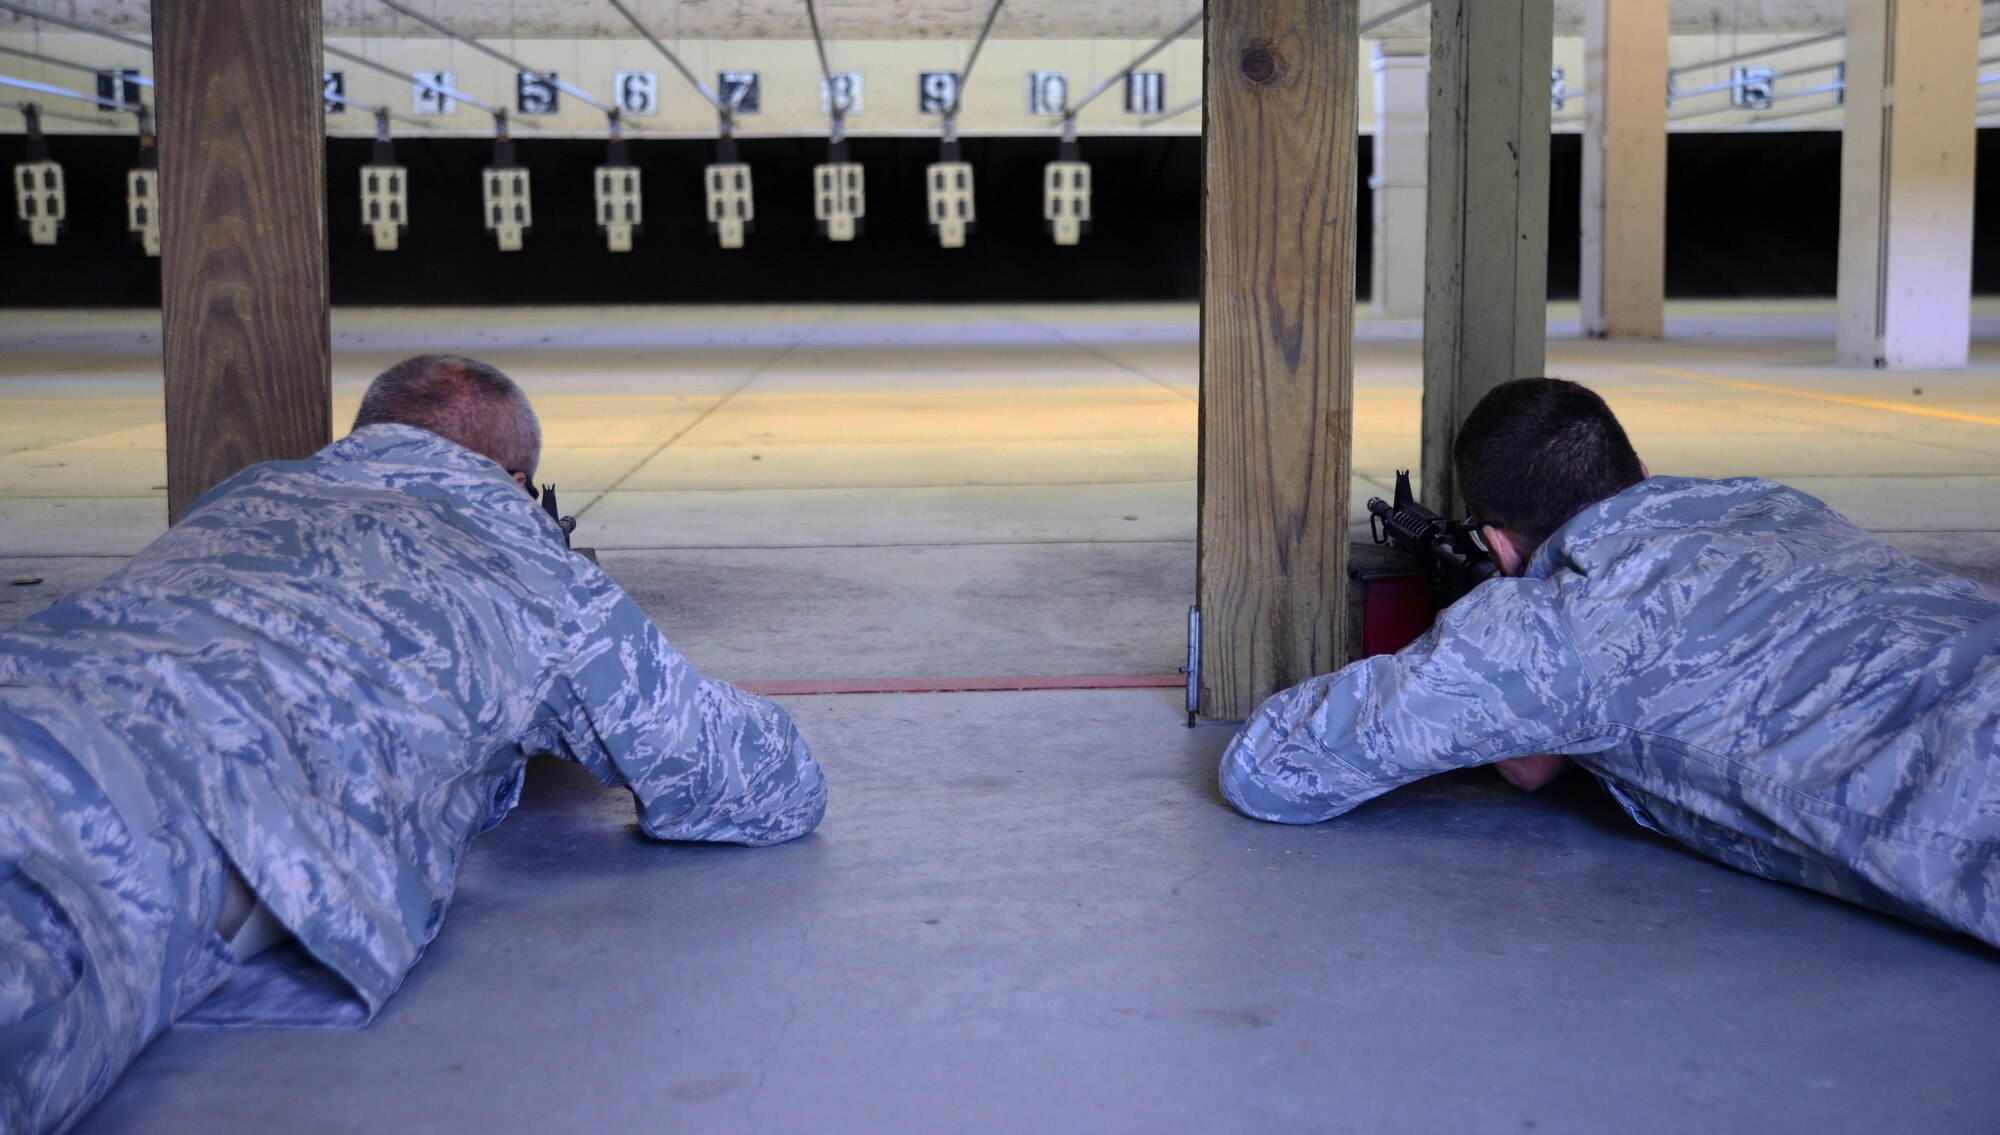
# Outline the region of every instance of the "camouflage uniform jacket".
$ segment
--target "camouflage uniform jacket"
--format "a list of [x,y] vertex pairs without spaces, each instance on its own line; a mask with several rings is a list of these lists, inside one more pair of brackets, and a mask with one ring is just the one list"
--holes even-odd
[[1523,577],[1490,580],[1442,614],[1431,631],[1409,647],[1300,684],[1265,701],[1225,753],[1219,774],[1225,796],[1247,814],[1284,823],[1316,823],[1430,773],[1539,753],[1565,754],[1599,777],[1636,820],[1731,866],[2000,943],[2000,606],[1971,582],[1947,576],[1874,539],[1815,499],[1769,481],[1656,477],[1585,510],[1538,548]]
[[[825,810],[825,781],[789,718],[778,706],[697,674],[609,577],[565,548],[558,528],[495,462],[417,428],[368,426],[305,460],[254,465],[199,500],[182,521],[113,576],[0,634],[0,709],[33,723],[74,753],[127,748],[135,757],[91,764],[162,772],[265,905],[375,1013],[437,932],[469,840],[501,819],[518,798],[526,755],[547,751],[584,763],[604,784],[631,788],[644,832],[662,839],[774,844],[811,831]],[[162,789],[138,783],[106,786],[112,798]]]

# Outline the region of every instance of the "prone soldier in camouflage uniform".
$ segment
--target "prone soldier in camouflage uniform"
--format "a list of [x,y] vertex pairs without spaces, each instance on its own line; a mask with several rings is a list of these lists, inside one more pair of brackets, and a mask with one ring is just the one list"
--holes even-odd
[[[86,1112],[148,1041],[181,1016],[245,1023],[360,1023],[374,1017],[439,929],[466,846],[515,805],[529,753],[556,752],[635,794],[641,828],[655,838],[773,844],[808,833],[823,815],[827,790],[818,767],[783,709],[694,672],[625,594],[590,562],[568,552],[559,526],[525,490],[540,455],[539,425],[517,386],[484,363],[432,355],[391,367],[368,391],[353,434],[306,460],[255,465],[201,498],[180,523],[107,580],[0,634],[0,1132],[60,1131]],[[247,956],[289,935],[297,942],[246,965]]]
[[1223,794],[1248,815],[1291,824],[1325,821],[1400,785],[1440,771],[1496,763],[1513,783],[1533,789],[1554,775],[1565,756],[1597,776],[1636,821],[1736,868],[2000,944],[2000,604],[1972,583],[1939,572],[1876,540],[1815,499],[1767,480],[1649,477],[1607,405],[1587,388],[1553,379],[1523,379],[1496,388],[1469,415],[1453,452],[1459,481],[1502,571],[1441,614],[1432,630],[1407,648],[1304,682],[1265,701],[1227,750],[1219,768]]

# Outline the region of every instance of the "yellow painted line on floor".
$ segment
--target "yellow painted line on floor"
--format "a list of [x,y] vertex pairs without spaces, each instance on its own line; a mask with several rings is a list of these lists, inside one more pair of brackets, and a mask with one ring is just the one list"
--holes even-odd
[[[577,404],[662,404],[697,408],[711,402],[727,401],[742,403],[825,401],[830,402],[910,400],[961,401],[978,399],[1039,400],[1064,400],[1145,397],[1163,401],[1180,396],[1178,391],[1153,384],[1116,387],[994,387],[950,390],[924,389],[814,390],[740,394],[732,397],[726,392],[678,395],[646,394],[546,394],[530,398],[538,406]],[[160,399],[32,398],[0,399],[0,406],[59,406],[160,405]],[[335,404],[356,404],[357,396],[335,397]]]
[[1612,363],[1621,369],[1647,373],[1709,385],[1887,411],[1931,418],[2000,427],[2000,417],[1915,406],[1838,394],[1804,390],[1706,375],[1674,369]]
[[157,407],[162,406],[162,400],[156,397],[139,399],[97,398],[0,398],[0,405],[89,405],[93,406],[106,405],[143,405]]

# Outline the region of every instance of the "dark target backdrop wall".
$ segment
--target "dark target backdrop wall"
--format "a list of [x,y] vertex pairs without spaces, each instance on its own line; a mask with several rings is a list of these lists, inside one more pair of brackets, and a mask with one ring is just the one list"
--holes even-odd
[[[975,166],[978,225],[965,249],[941,250],[924,221],[924,167],[938,155],[935,140],[857,138],[849,155],[867,168],[867,220],[858,240],[837,244],[819,236],[812,215],[811,168],[827,158],[823,139],[751,139],[740,142],[740,157],[753,167],[756,220],[745,249],[722,251],[703,220],[702,167],[714,159],[713,142],[632,140],[629,154],[643,172],[646,221],[631,253],[610,253],[593,222],[591,170],[604,159],[603,141],[526,136],[517,138],[516,155],[533,175],[534,224],[520,253],[500,253],[480,222],[480,171],[491,160],[492,142],[478,139],[399,139],[397,159],[409,169],[411,224],[397,252],[375,252],[359,218],[358,171],[372,153],[366,138],[329,141],[329,252],[334,303],[393,305],[623,303],[898,302],[1081,302],[1197,299],[1199,294],[1200,140],[1192,137],[1084,138],[1082,150],[1094,177],[1094,225],[1078,247],[1054,246],[1041,220],[1042,166],[1057,156],[1054,138],[971,138],[962,142],[962,156]],[[1668,294],[1677,297],[1832,296],[1835,287],[1840,139],[1836,132],[1675,134],[1669,141]],[[151,306],[159,304],[159,271],[125,231],[123,180],[137,147],[131,138],[52,136],[51,153],[65,166],[71,224],[56,247],[36,247],[11,225],[0,231],[0,307]],[[1576,296],[1581,138],[1558,134],[1552,148],[1550,295]],[[2000,131],[1980,133],[1978,217],[2000,219]],[[2000,294],[2000,222],[1976,227],[1974,290]],[[1368,293],[1370,199],[1359,187],[1357,293]],[[0,169],[22,158],[23,136],[0,134]],[[1369,139],[1361,139],[1358,187],[1371,172]]]

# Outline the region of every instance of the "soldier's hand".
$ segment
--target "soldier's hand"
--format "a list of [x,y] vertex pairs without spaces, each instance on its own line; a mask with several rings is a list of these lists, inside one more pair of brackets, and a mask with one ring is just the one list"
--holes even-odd
[[1559,773],[1566,763],[1566,758],[1560,755],[1548,754],[1539,754],[1497,761],[1493,766],[1506,781],[1523,791],[1535,791],[1547,783]]

